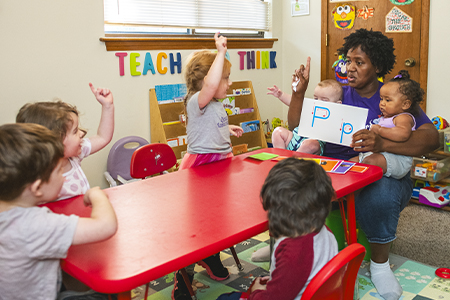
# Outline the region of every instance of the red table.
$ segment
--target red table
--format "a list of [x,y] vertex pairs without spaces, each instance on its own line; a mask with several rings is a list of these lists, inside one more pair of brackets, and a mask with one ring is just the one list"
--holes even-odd
[[[100,293],[121,293],[120,299],[130,299],[130,290],[193,263],[263,232],[268,229],[266,212],[262,208],[259,193],[266,176],[276,162],[252,160],[246,156],[260,152],[273,153],[286,156],[316,157],[311,155],[280,149],[266,148],[221,161],[111,188],[105,190],[116,212],[119,224],[117,233],[111,238],[103,242],[74,246],[69,249],[67,258],[62,261],[62,269]],[[365,173],[348,172],[344,175],[330,174],[331,179],[338,198],[347,196],[347,204],[350,238],[349,243],[356,242],[356,227],[353,192],[381,178],[382,169],[371,165]],[[91,209],[83,206],[82,196],[46,204],[52,211],[58,213],[90,216]]]

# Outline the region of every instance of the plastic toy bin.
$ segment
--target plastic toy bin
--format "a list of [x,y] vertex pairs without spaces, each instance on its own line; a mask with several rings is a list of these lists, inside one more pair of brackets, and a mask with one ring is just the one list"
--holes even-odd
[[433,182],[439,181],[450,175],[450,157],[435,154],[431,154],[425,158],[421,158],[413,157],[413,161],[411,169],[411,177],[417,179]]
[[445,130],[444,135],[444,140],[443,144],[444,152],[449,153],[450,153],[450,130]]

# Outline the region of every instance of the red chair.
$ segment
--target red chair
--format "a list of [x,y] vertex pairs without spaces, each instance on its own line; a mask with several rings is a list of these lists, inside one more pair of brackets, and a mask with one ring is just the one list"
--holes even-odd
[[366,251],[364,246],[355,243],[348,246],[341,251],[332,259],[315,275],[306,288],[300,300],[344,300],[353,299],[355,284],[358,272]]
[[130,173],[131,177],[136,178],[140,178],[144,179],[149,176],[157,174],[162,174],[171,168],[177,163],[177,159],[171,147],[166,144],[160,143],[154,143],[152,144],[144,145],[135,150],[131,158],[130,169]]

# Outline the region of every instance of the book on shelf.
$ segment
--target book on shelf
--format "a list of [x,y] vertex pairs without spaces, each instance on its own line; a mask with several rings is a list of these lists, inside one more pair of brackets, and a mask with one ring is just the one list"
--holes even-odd
[[256,131],[260,129],[260,121],[258,120],[253,120],[251,121],[241,122],[240,125],[243,130],[244,133]]

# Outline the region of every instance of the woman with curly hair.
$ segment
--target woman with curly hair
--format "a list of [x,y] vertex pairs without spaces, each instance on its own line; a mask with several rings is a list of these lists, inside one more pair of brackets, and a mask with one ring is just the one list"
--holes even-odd
[[[385,138],[374,130],[369,130],[370,126],[381,115],[380,104],[380,93],[383,83],[378,81],[378,77],[383,77],[391,71],[395,63],[394,42],[380,32],[363,29],[358,29],[345,38],[345,42],[338,52],[346,57],[348,86],[344,86],[343,104],[366,108],[368,109],[368,116],[366,122],[366,128],[354,133],[351,147],[327,143],[324,150],[324,156],[348,160],[362,152],[386,152],[409,156],[418,156],[432,151],[439,147],[439,136],[436,129],[424,112],[420,109],[416,119],[416,130],[412,132],[407,140],[402,142],[395,141]],[[371,248],[371,262],[370,267],[371,279],[379,294],[386,300],[399,299],[402,293],[402,289],[390,268],[389,261],[389,251],[392,243],[396,238],[397,225],[400,213],[410,200],[413,186],[410,177],[407,175],[399,179],[384,176],[379,180],[362,189],[355,199],[357,221],[367,237]],[[309,80],[310,58],[305,66],[300,66],[300,72],[297,73],[301,80],[296,89],[293,93],[288,113],[289,128],[295,128],[299,123],[304,97]]]

